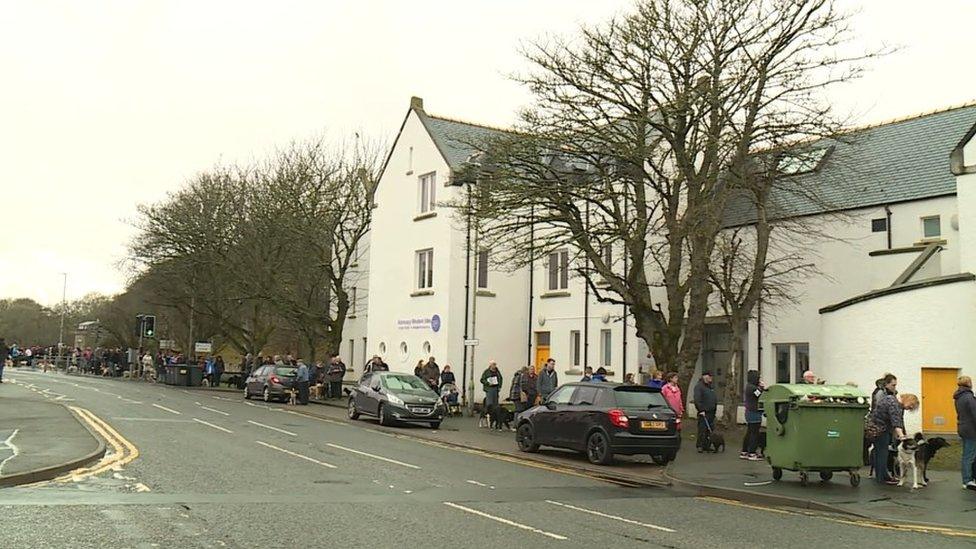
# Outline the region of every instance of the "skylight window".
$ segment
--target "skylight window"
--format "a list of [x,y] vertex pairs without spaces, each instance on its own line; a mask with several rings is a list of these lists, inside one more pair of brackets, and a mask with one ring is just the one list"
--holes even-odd
[[779,171],[785,175],[796,175],[815,171],[819,166],[829,151],[829,148],[823,148],[804,151],[784,153],[780,158],[778,165]]

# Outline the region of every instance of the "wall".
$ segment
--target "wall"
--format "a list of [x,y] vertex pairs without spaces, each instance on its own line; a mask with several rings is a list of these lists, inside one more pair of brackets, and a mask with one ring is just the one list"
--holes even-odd
[[[823,339],[830,342],[818,353],[819,369],[829,380],[839,383],[852,381],[868,392],[873,390],[875,380],[888,371],[899,377],[898,391],[902,393],[913,393],[921,397],[921,367],[958,368],[966,375],[976,375],[973,360],[976,352],[976,283],[969,281],[912,290],[873,299],[822,315]],[[921,410],[917,413],[905,413],[907,432],[912,433],[921,430]],[[952,394],[938,397],[952,399]]]

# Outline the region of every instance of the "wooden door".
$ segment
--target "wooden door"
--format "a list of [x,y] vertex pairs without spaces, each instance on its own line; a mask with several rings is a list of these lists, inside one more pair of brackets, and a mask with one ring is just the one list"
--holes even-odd
[[945,368],[922,368],[921,385],[921,396],[922,428],[924,433],[957,433],[957,421],[954,402],[952,396],[957,387],[958,370]]
[[540,371],[550,357],[550,332],[536,332],[536,340],[535,367],[536,374]]

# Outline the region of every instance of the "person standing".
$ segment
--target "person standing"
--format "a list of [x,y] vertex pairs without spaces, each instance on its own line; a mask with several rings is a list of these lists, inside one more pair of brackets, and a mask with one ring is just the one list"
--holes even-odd
[[593,375],[592,378],[592,382],[606,382],[608,381],[606,377],[607,375],[607,370],[603,367],[599,367]]
[[705,433],[709,433],[715,424],[717,405],[717,396],[712,386],[713,379],[711,372],[704,372],[699,381],[694,388],[693,399],[697,412],[698,424],[698,433],[696,439],[696,448],[699,453],[704,452],[708,439]]
[[510,389],[509,400],[513,402],[515,406],[515,413],[518,414],[526,409],[525,402],[525,395],[521,388],[521,384],[525,369],[523,368],[517,370],[513,375],[512,383]]
[[222,376],[225,370],[225,364],[222,356],[218,355],[215,360],[213,370],[214,381],[213,386],[215,387],[219,387]]
[[423,369],[423,377],[434,391],[438,390],[440,374],[440,369],[433,356],[431,356]]
[[342,384],[347,368],[338,355],[334,355],[331,360],[327,374],[329,386],[329,397],[337,399],[342,397]]
[[876,426],[879,432],[874,442],[874,469],[875,481],[880,484],[897,485],[898,480],[893,477],[888,469],[888,456],[891,443],[905,439],[904,414],[905,409],[914,410],[918,408],[918,398],[914,395],[905,393],[897,397],[889,394],[882,397],[871,414],[871,420]]
[[444,367],[440,377],[440,388],[447,384],[456,385],[456,381],[455,374],[451,371],[451,367],[448,363]]
[[142,377],[148,379],[152,379],[154,373],[154,362],[152,354],[147,350],[141,359],[142,369]]
[[539,374],[537,380],[537,393],[544,402],[548,397],[558,386],[558,375],[555,369],[555,359],[549,358],[546,362],[544,368]]
[[6,362],[10,351],[7,346],[4,338],[0,337],[0,383],[3,383],[3,374]]
[[957,415],[957,423],[958,434],[962,443],[962,451],[961,468],[963,487],[967,489],[976,491],[976,445],[976,398],[973,391],[972,380],[969,376],[960,376],[957,381],[958,388],[953,396]]
[[648,382],[647,385],[653,388],[657,388],[661,389],[666,383],[664,379],[663,372],[656,369],[652,371],[651,378]]
[[581,378],[580,382],[588,382],[592,381],[593,373],[593,368],[587,365],[584,369],[584,373],[582,378]]
[[745,418],[747,429],[743,444],[743,449],[740,453],[740,459],[759,461],[763,459],[757,453],[759,444],[762,413],[759,409],[759,398],[764,390],[758,370],[750,370],[747,374],[747,382],[744,395]]
[[299,359],[296,374],[296,382],[298,390],[298,403],[302,405],[307,405],[309,400],[309,371],[307,365],[301,360]]
[[661,389],[661,392],[665,399],[676,415],[676,427],[679,432],[682,427],[682,418],[685,412],[683,399],[681,390],[678,384],[678,373],[672,372],[667,375],[667,381]]
[[488,364],[488,368],[483,373],[480,379],[485,395],[485,399],[484,403],[486,409],[499,404],[499,395],[502,385],[502,377],[495,361],[491,360]]
[[419,362],[415,365],[414,371],[414,375],[423,379],[424,375],[423,373],[424,371],[424,363],[422,359],[417,361]]

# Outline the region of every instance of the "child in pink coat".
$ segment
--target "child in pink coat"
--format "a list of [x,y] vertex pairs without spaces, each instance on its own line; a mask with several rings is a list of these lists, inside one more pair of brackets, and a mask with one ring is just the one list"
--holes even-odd
[[669,405],[675,413],[677,418],[677,429],[681,430],[681,419],[684,414],[684,404],[681,391],[678,385],[678,373],[672,372],[667,375],[667,383],[661,389],[662,394]]

